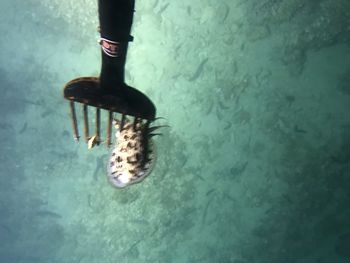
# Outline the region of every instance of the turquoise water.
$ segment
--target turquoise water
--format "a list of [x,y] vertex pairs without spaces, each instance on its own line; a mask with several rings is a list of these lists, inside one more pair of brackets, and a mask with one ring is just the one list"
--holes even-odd
[[126,81],[149,96],[157,106],[157,115],[167,118],[159,123],[172,126],[163,130],[163,136],[155,138],[158,157],[153,173],[141,183],[122,190],[114,188],[107,183],[106,167],[109,151],[104,145],[89,151],[83,142],[75,143],[73,139],[68,104],[62,97],[62,88],[69,80],[82,76],[98,76],[100,68],[100,51],[97,41],[97,3],[92,0],[25,0],[2,0],[0,4],[0,109],[2,114],[0,121],[0,263],[7,263],[214,262],[251,263],[344,263],[350,261],[350,5],[349,0],[247,0],[137,1],[132,34],[135,39],[130,45],[126,70]]

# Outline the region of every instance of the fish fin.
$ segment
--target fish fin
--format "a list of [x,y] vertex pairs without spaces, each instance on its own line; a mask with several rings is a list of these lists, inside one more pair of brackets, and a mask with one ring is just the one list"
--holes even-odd
[[149,136],[147,137],[151,138],[151,137],[159,135],[161,136],[164,134],[158,133],[151,133],[147,135]]

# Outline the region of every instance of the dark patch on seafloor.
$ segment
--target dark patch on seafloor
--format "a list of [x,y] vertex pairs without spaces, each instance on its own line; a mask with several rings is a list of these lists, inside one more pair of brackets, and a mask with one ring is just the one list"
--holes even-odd
[[[327,47],[344,43],[349,45],[350,41],[350,36],[348,28],[350,16],[350,2],[346,0],[331,1],[327,0],[319,1],[310,1],[306,2],[302,0],[266,0],[262,1],[258,0],[254,0],[246,3],[246,16],[248,20],[247,31],[253,30],[252,34],[260,34],[260,32],[255,30],[258,27],[268,26],[272,34],[282,34],[284,43],[280,48],[280,58],[293,77],[302,74],[307,57],[306,55],[308,50],[318,50]],[[261,39],[258,37],[253,37],[255,41]]]
[[[282,169],[275,169],[274,176],[277,180],[281,180],[288,186],[288,190],[280,195],[277,202],[272,192],[262,190],[260,199],[271,206],[265,213],[265,218],[261,220],[259,225],[252,231],[255,241],[243,245],[241,252],[243,257],[250,262],[260,261],[265,262],[278,262],[293,263],[296,259],[314,255],[321,255],[319,249],[331,239],[340,235],[335,245],[335,252],[343,256],[349,256],[350,237],[341,233],[348,233],[349,229],[350,212],[348,208],[350,196],[346,194],[350,186],[348,178],[350,171],[350,127],[344,127],[342,135],[342,140],[338,145],[334,144],[335,138],[331,139],[318,149],[305,140],[299,140],[291,139],[286,145],[280,160]],[[276,247],[281,248],[276,251]]]
[[337,87],[339,91],[346,95],[350,95],[350,70],[348,70],[348,71],[342,74],[339,79]]
[[340,235],[337,239],[335,247],[335,250],[338,255],[350,258],[350,233],[347,233]]

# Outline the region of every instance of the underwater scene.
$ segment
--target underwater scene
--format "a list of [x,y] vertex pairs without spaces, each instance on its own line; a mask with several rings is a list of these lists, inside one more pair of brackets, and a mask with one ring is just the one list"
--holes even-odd
[[[98,0],[1,0],[0,5],[0,136],[0,263],[169,263],[186,262],[222,263],[350,263],[350,0],[202,0],[182,1],[136,0],[131,33],[134,39],[129,43],[125,71],[125,83],[145,94],[156,106],[156,119],[152,126],[162,126],[152,134],[147,166],[132,186],[127,184],[129,177],[116,180],[110,167],[116,162],[118,124],[112,131],[112,147],[107,148],[104,142],[97,147],[95,137],[90,137],[88,144],[84,141],[83,112],[78,102],[75,106],[77,123],[81,138],[79,142],[75,142],[69,101],[63,97],[63,89],[68,82],[79,77],[99,77],[101,69]],[[101,139],[105,141],[108,117],[107,111],[101,110]],[[94,130],[95,108],[88,107],[91,136]]]

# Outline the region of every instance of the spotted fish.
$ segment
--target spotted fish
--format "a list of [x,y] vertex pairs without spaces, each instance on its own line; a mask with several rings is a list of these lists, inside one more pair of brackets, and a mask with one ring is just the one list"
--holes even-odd
[[151,134],[157,127],[150,128],[147,124],[140,121],[135,124],[127,120],[124,124],[122,129],[120,131],[120,122],[116,121],[114,122],[116,130],[116,142],[108,162],[108,179],[112,185],[118,188],[123,188],[129,185],[140,182],[148,176],[152,170],[156,159],[155,146],[153,140],[150,138],[155,134]]

